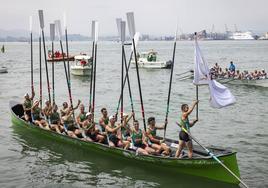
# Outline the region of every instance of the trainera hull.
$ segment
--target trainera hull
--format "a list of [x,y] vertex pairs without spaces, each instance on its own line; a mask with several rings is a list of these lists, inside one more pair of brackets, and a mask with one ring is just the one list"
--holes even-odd
[[[137,155],[136,152],[128,150],[124,150],[120,148],[113,148],[106,145],[93,142],[89,142],[74,138],[51,131],[46,130],[38,127],[25,121],[18,116],[16,111],[19,106],[17,102],[11,101],[10,104],[12,123],[16,126],[24,127],[30,135],[31,134],[41,135],[58,142],[64,144],[62,145],[68,147],[67,143],[70,143],[87,150],[106,156],[111,157],[115,160],[126,160],[133,163],[138,164],[139,167],[142,168],[149,165],[151,170],[155,168],[159,169],[160,168],[166,171],[171,174],[184,174],[196,176],[226,183],[235,184],[240,183],[227,172],[216,162],[212,158],[208,156],[203,158],[187,159],[179,159],[170,157],[170,158],[160,156],[144,155]],[[230,152],[232,151],[226,153],[228,154],[217,155],[222,162],[235,173],[238,177],[240,176],[236,158],[236,152]]]

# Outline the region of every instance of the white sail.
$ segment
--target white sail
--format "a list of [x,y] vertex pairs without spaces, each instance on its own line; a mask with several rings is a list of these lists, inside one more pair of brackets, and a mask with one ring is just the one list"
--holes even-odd
[[209,85],[210,97],[210,105],[215,108],[219,108],[227,106],[235,103],[235,98],[227,87],[219,83],[215,80],[211,80],[208,66],[204,58],[197,42],[197,40],[195,40],[195,51],[194,72],[194,78],[193,83],[196,85],[208,84]]

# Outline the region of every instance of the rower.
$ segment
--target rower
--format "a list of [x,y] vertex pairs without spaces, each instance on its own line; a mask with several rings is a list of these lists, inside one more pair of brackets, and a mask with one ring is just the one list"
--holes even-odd
[[24,119],[27,121],[31,121],[31,110],[33,99],[35,95],[35,93],[33,92],[31,97],[30,98],[28,93],[27,92],[24,96],[23,108],[24,110]]
[[[63,102],[62,106],[63,106],[61,110],[60,111],[61,117],[65,116],[68,111],[69,111],[68,104],[67,102]],[[79,99],[78,102],[76,106],[72,108],[74,109],[73,110],[79,109],[78,108],[81,102]]]
[[131,141],[130,128],[129,130],[130,125],[128,123],[132,116],[132,114],[129,118],[128,115],[129,114],[123,113],[123,120],[129,119],[125,122],[123,123],[125,123],[124,126],[121,127],[120,132],[121,130],[120,139],[129,141],[130,143]]
[[67,111],[65,115],[61,117],[64,127],[64,128],[69,136],[76,138],[79,137],[81,138],[82,136],[82,130],[80,130],[76,127],[75,122],[73,116],[73,110],[70,106]]
[[123,141],[119,138],[118,134],[118,130],[123,126],[120,124],[116,126],[115,124],[116,122],[116,118],[114,116],[110,116],[109,119],[109,123],[105,128],[106,131],[108,135],[109,141],[109,146],[114,147],[123,147],[124,149],[128,149],[130,145],[130,142],[128,141]]
[[56,104],[54,104],[52,110],[53,111],[49,114],[50,120],[50,125],[51,129],[55,131],[60,134],[61,134],[64,129],[61,123],[60,114],[58,112],[58,108]]
[[231,73],[232,74],[236,73],[235,72],[235,68],[236,70],[235,66],[232,61],[230,63],[229,70]]
[[95,122],[93,122],[92,117],[92,113],[90,112],[89,111],[86,115],[86,117],[85,122],[84,120],[81,127],[85,130],[85,135],[90,138],[90,140],[94,141],[95,142],[104,143],[105,139],[105,137],[99,133],[99,131],[95,126]]
[[45,106],[42,110],[42,114],[45,116],[46,120],[49,120],[49,117],[52,112],[52,108],[51,104],[49,100],[46,100],[45,102]]
[[36,100],[33,105],[31,109],[32,119],[33,122],[37,125],[42,128],[44,128],[48,130],[50,130],[48,122],[43,118],[41,116],[41,108],[39,106],[39,102],[40,101]]
[[84,121],[87,119],[86,116],[85,108],[83,104],[80,104],[80,112],[78,116],[76,118],[76,122],[81,128],[82,126]]
[[156,136],[156,132],[157,130],[161,130],[165,128],[165,124],[161,126],[156,126],[155,118],[153,117],[149,117],[148,120],[148,125],[149,125],[146,133],[149,138],[149,140],[152,144],[151,145],[152,148],[156,150],[157,153],[161,153],[161,151],[163,155],[169,155],[170,153],[170,149],[164,142],[164,140],[157,139]]
[[101,131],[104,132],[105,132],[105,129],[108,124],[109,124],[109,120],[108,113],[106,108],[102,108],[101,110],[102,116],[99,120],[99,124],[101,128]]
[[[195,119],[194,121],[190,122],[188,117],[194,109],[198,103],[198,101],[195,101],[190,109],[187,104],[183,104],[181,107],[182,115],[180,121],[180,125],[184,127],[186,130],[190,132],[190,127],[194,126],[194,124],[199,120]],[[192,158],[193,152],[193,148],[191,139],[188,135],[187,133],[182,130],[181,130],[179,134],[179,143],[178,148],[176,152],[175,157],[177,157],[182,158],[181,153],[181,152],[185,146],[185,143],[189,151],[188,153],[188,157],[191,158]]]
[[[148,141],[147,143],[147,138],[144,131],[143,131],[139,128],[139,124],[138,120],[134,120],[133,124],[133,128],[129,126],[130,127],[126,127],[129,131],[131,134],[131,139],[134,146],[138,148],[137,149],[136,152],[140,154],[147,155],[151,154],[155,154],[155,150],[149,146]],[[128,121],[132,118],[134,114],[131,114],[131,115],[129,118],[125,117],[124,122],[124,126],[126,125]]]

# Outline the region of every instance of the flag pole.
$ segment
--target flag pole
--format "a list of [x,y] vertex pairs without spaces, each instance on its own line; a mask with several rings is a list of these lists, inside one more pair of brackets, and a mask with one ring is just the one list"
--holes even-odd
[[[199,98],[199,91],[198,84],[196,84],[196,99],[198,102]],[[198,111],[199,113],[198,103],[196,105],[196,118],[198,121],[198,114],[199,116]],[[194,36],[195,44],[197,41],[197,31],[196,33],[195,31]]]

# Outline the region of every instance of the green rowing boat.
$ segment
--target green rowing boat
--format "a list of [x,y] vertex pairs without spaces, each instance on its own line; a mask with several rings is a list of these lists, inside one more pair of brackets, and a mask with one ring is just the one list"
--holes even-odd
[[[74,144],[78,147],[89,150],[97,154],[105,155],[122,160],[126,160],[133,163],[139,164],[140,167],[151,165],[150,166],[151,169],[156,168],[160,168],[166,170],[172,174],[174,173],[179,174],[185,174],[197,176],[209,179],[233,184],[237,184],[240,182],[222,168],[217,162],[198,146],[194,146],[194,152],[192,160],[187,158],[187,157],[180,159],[172,157],[168,157],[152,155],[137,155],[135,150],[124,150],[120,148],[112,148],[107,145],[98,143],[85,141],[71,137],[51,131],[43,129],[31,123],[27,122],[21,118],[23,114],[23,108],[21,104],[15,101],[10,101],[10,106],[12,123],[17,126],[23,127],[29,131],[29,134],[35,134],[45,136],[56,141],[64,144],[68,142]],[[236,159],[236,152],[221,148],[208,147],[223,163],[239,177],[240,177],[239,171]],[[172,152],[174,155],[178,142],[171,139],[166,139],[166,144],[172,148]]]

